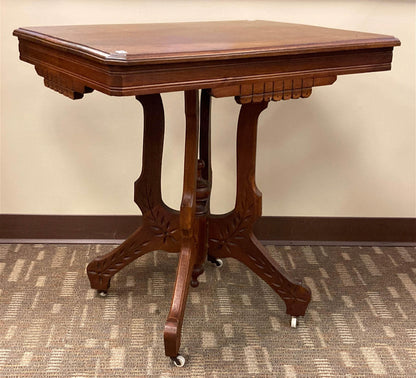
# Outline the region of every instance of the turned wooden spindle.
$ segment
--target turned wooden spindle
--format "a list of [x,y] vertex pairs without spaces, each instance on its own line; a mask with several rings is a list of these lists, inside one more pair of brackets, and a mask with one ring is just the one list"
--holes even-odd
[[207,240],[207,234],[208,223],[207,216],[209,212],[209,201],[211,189],[208,180],[205,180],[202,176],[203,169],[205,168],[205,164],[203,160],[199,159],[198,162],[197,185],[196,194],[196,216],[198,224],[198,253],[197,260],[193,268],[191,284],[192,287],[196,287],[200,284],[197,279],[204,271],[203,265],[206,259],[207,249],[208,245]]

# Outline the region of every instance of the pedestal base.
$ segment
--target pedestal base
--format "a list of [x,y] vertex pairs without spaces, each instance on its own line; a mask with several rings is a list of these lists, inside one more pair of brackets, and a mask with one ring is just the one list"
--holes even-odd
[[122,244],[107,255],[97,258],[88,265],[87,272],[92,288],[105,293],[109,288],[111,277],[138,257],[155,250],[180,253],[171,307],[164,329],[165,353],[176,361],[181,361],[179,354],[181,331],[189,286],[198,287],[198,275],[203,274],[203,266],[208,257],[210,261],[232,257],[243,263],[268,284],[282,299],[286,305],[286,312],[293,317],[304,315],[311,298],[310,289],[299,280],[290,278],[271,257],[253,234],[253,225],[261,214],[261,195],[255,184],[255,167],[257,124],[259,114],[267,107],[268,101],[250,102],[241,105],[237,134],[237,192],[235,209],[229,213],[222,215],[210,215],[209,204],[211,185],[210,138],[210,94],[208,90],[202,90],[200,112],[198,90],[185,91],[186,135],[185,150],[184,185],[180,212],[171,209],[163,203],[161,195],[161,169],[164,131],[164,118],[162,101],[160,95],[137,96],[144,109],[143,167],[140,177],[135,184],[135,200],[143,214],[143,225]]

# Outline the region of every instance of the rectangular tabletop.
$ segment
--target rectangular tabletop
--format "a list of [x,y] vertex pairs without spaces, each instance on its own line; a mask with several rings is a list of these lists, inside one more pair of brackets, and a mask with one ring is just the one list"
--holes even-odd
[[390,69],[393,47],[400,44],[399,40],[391,36],[333,29],[311,26],[265,21],[226,21],[222,22],[207,22],[113,25],[81,25],[20,28],[14,31],[20,42],[20,55],[22,59],[35,65],[39,74],[64,87],[73,82],[73,90],[82,92],[82,87],[99,90],[110,95],[129,95],[187,89],[228,87],[265,80],[276,80],[291,77],[312,78],[335,76],[339,74],[365,72]]

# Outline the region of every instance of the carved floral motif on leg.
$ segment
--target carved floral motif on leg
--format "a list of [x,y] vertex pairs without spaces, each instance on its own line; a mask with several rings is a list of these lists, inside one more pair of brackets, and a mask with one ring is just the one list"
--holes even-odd
[[233,249],[240,246],[238,245],[246,239],[254,222],[252,213],[254,206],[251,204],[241,211],[234,210],[234,211],[224,216],[211,216],[209,220],[210,224],[209,231],[209,255],[215,258],[233,257]]
[[126,266],[139,257],[149,252],[157,250],[163,250],[169,252],[178,252],[180,248],[179,223],[179,219],[177,215],[168,212],[160,206],[153,209],[144,218],[143,225],[136,230],[131,236],[118,247],[111,252],[92,261],[87,268],[87,272],[90,282],[92,288],[101,291],[107,291],[109,287],[111,277]]

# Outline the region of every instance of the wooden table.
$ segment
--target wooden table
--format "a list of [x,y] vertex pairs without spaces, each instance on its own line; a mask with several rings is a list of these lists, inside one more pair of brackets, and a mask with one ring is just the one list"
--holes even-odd
[[[270,256],[253,234],[253,225],[261,214],[261,194],[255,185],[255,168],[257,119],[270,101],[275,101],[310,97],[313,87],[333,84],[338,75],[387,70],[391,68],[393,47],[400,45],[400,40],[390,36],[265,21],[232,21],[226,22],[39,27],[21,28],[13,32],[19,39],[20,59],[34,65],[46,86],[72,99],[81,99],[84,94],[97,90],[112,96],[135,96],[144,108],[143,172],[135,183],[134,199],[143,214],[143,225],[114,251],[91,262],[87,269],[91,287],[102,293],[108,292],[111,277],[138,257],[157,249],[180,254],[171,307],[164,329],[165,353],[180,367],[185,361],[179,354],[181,330],[189,285],[196,287],[206,259],[221,266],[221,258],[232,257],[242,262],[268,284],[285,302],[287,313],[292,316],[292,325],[296,325],[296,317],[304,315],[311,298],[310,289],[299,280],[289,277]],[[210,139],[210,98],[232,96],[241,106],[238,120],[237,143],[237,193],[234,211],[221,215],[211,215],[209,207],[211,184]],[[180,211],[175,211],[164,204],[161,194],[161,169],[164,129],[164,114],[160,93],[183,90],[185,97],[186,131],[183,193]]]

